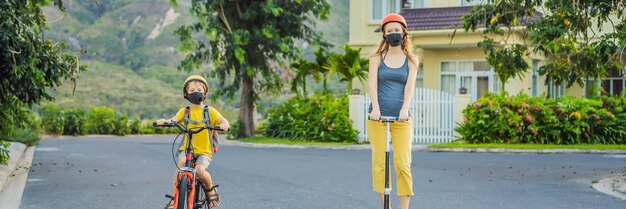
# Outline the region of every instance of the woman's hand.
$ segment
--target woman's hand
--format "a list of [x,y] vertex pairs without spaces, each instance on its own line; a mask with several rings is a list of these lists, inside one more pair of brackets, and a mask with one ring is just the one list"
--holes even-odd
[[399,117],[399,121],[408,121],[409,117],[409,113],[408,108],[403,108],[400,110]]
[[370,114],[369,119],[375,121],[381,120],[380,119],[380,110],[377,108],[373,108]]

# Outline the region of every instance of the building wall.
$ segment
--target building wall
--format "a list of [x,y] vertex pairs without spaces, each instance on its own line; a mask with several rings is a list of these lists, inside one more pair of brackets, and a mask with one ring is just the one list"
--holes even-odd
[[350,13],[349,36],[349,42],[348,44],[354,47],[358,47],[369,46],[377,44],[376,42],[380,40],[382,34],[374,32],[379,26],[380,22],[378,21],[375,22],[371,20],[371,1],[367,0],[350,0]]

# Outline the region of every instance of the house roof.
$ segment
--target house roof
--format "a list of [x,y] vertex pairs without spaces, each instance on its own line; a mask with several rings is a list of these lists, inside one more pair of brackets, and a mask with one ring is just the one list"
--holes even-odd
[[[464,6],[460,7],[451,7],[429,8],[425,8],[405,9],[400,13],[406,20],[409,31],[429,30],[448,29],[454,29],[461,28],[463,23],[462,16],[468,13],[473,6]],[[529,18],[522,18],[519,25],[526,25]],[[537,13],[537,15],[531,19],[541,18],[541,14]],[[375,31],[380,33],[380,27]]]

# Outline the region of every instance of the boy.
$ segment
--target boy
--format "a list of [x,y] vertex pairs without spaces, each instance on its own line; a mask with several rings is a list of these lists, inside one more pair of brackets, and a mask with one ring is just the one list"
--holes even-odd
[[[189,116],[189,121],[185,121],[185,108],[180,109],[172,119],[160,119],[155,122],[160,125],[169,122],[175,123],[179,122],[187,124],[187,129],[203,127],[206,124],[201,122],[204,118],[204,101],[207,95],[208,87],[206,80],[202,76],[194,75],[188,77],[185,81],[183,87],[183,94],[184,98],[191,102]],[[193,135],[193,139],[192,143],[194,155],[198,156],[196,163],[196,174],[202,183],[206,186],[207,202],[210,208],[220,206],[219,196],[210,175],[206,170],[212,160],[213,154],[208,129]],[[228,130],[230,126],[228,122],[216,109],[209,107],[209,121],[210,125],[218,125],[224,130]],[[179,148],[178,167],[183,167],[185,164],[185,156],[184,152],[186,148],[188,138],[186,136],[184,145]],[[165,209],[173,208],[173,201],[170,201]],[[174,177],[176,181],[177,172]]]

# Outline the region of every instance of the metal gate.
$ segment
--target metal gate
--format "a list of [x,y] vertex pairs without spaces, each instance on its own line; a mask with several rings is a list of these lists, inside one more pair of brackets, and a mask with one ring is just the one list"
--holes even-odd
[[[455,125],[454,118],[454,106],[455,96],[439,90],[423,88],[416,88],[414,94],[410,110],[413,123],[413,143],[427,144],[434,143],[447,143],[454,140],[454,129]],[[366,93],[364,103],[364,118],[367,118],[369,106],[371,102],[369,97]],[[365,121],[363,120],[364,140],[368,142],[368,138]]]

